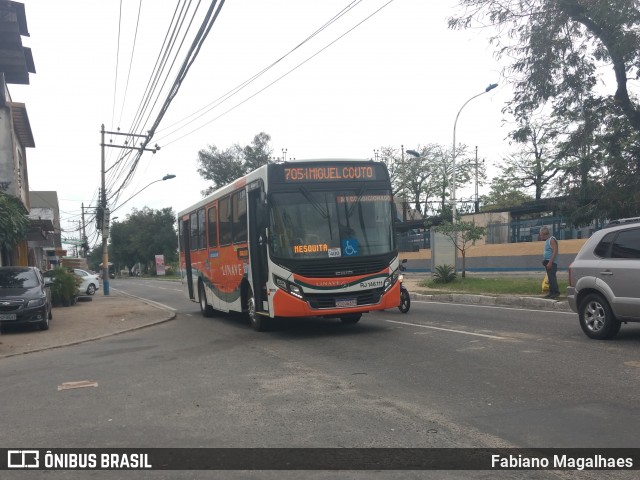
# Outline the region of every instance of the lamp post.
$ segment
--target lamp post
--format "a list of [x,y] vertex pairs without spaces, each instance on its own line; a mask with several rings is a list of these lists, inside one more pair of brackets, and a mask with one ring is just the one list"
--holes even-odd
[[451,200],[452,212],[452,223],[456,223],[456,128],[458,119],[465,106],[472,100],[490,91],[499,85],[495,83],[489,85],[484,91],[469,98],[462,106],[458,112],[455,119],[453,131],[452,160],[452,185],[451,190],[452,196]]
[[111,211],[114,212],[119,209],[126,203],[132,199],[143,191],[150,186],[156,183],[172,179],[176,177],[177,176],[172,174],[168,174],[166,175],[160,179],[151,182],[137,192],[120,204],[114,209]]
[[[102,270],[103,274],[103,294],[106,296],[110,295],[109,280],[108,248],[109,226],[109,219],[110,213],[114,212],[120,208],[126,203],[151,185],[158,182],[175,178],[177,175],[167,174],[162,178],[154,181],[148,184],[115,208],[110,212],[107,208],[104,209],[102,229],[103,235],[103,266]],[[106,205],[106,198],[105,199],[103,204]],[[103,191],[104,193],[104,186]]]
[[[410,155],[417,158],[423,158],[420,154],[420,153],[415,150],[410,149],[406,149],[405,152]],[[425,202],[424,216],[426,217],[427,209],[427,203]],[[428,202],[428,197],[427,200]],[[418,207],[419,209],[419,204]]]

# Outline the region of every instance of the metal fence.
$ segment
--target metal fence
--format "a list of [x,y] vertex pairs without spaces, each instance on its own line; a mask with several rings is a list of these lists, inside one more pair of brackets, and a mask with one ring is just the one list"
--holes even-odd
[[420,232],[410,231],[409,232],[397,235],[396,241],[397,239],[398,250],[401,252],[416,252],[422,249],[430,249],[430,231],[424,231]]
[[[541,227],[547,226],[552,234],[559,240],[579,239],[588,238],[596,231],[604,228],[604,222],[593,222],[590,226],[580,227],[574,227],[566,224],[561,217],[550,216],[533,219],[524,219],[514,220],[508,223],[489,223],[486,230],[486,244],[500,244],[538,241]],[[413,252],[430,248],[430,231],[421,231],[411,230],[407,232],[398,234],[396,238],[399,252]]]
[[532,219],[526,219],[514,220],[509,223],[499,223],[489,224],[487,228],[486,243],[493,244],[530,242],[539,240],[540,229],[544,226],[548,227],[552,235],[559,240],[580,239],[590,237],[594,232],[603,228],[603,222],[595,222],[588,226],[582,227],[576,227],[566,224],[561,217],[552,217],[551,216]]

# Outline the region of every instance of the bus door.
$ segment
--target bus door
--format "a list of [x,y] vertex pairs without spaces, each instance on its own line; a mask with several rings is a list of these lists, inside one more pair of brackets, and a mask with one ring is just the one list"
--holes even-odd
[[266,227],[268,223],[268,214],[265,204],[265,196],[262,181],[258,181],[248,185],[249,229],[249,247],[251,270],[251,281],[255,299],[256,309],[263,312],[269,310],[267,290],[268,268],[267,260],[268,258],[267,248]]
[[220,248],[218,242],[218,224],[217,203],[207,208],[207,221],[208,225],[207,246],[207,257],[205,261],[205,275],[213,293],[208,299],[211,306],[219,311],[222,307],[220,300],[220,295],[222,284],[221,275],[221,269]]
[[185,265],[184,265],[188,291],[188,297],[193,300],[195,298],[194,294],[192,273],[191,254],[190,236],[191,234],[189,216],[187,216],[181,220],[181,233],[182,241],[181,248],[184,254]]

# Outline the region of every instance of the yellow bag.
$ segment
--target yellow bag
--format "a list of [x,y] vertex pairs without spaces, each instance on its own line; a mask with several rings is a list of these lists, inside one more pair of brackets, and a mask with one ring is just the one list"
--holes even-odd
[[543,280],[541,285],[542,293],[550,292],[549,291],[549,286],[548,277],[546,273],[545,276]]

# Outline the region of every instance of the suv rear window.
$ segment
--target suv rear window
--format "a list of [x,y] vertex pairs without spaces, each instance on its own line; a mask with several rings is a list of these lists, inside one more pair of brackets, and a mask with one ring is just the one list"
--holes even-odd
[[615,232],[611,232],[603,237],[594,250],[594,254],[602,258],[607,258],[609,255],[610,248],[613,241],[614,235],[615,237]]
[[612,258],[640,259],[640,229],[633,229],[629,230],[620,231],[616,238],[612,250]]

